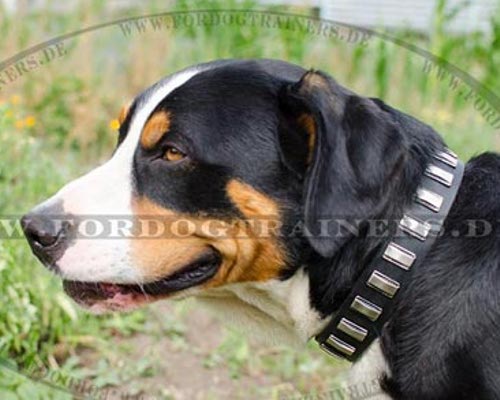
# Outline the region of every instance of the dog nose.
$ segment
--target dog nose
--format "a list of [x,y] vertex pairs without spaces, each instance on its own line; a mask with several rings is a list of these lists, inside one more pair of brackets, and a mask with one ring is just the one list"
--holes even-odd
[[60,258],[68,244],[68,237],[72,226],[70,222],[54,215],[46,213],[41,211],[37,212],[33,211],[22,217],[20,223],[24,233],[33,252],[39,259],[45,265],[50,269],[56,269],[55,262]]
[[61,230],[56,225],[51,218],[46,217],[42,215],[32,214],[27,214],[21,218],[21,225],[25,235],[29,242],[42,248],[49,247],[55,244],[59,237]]

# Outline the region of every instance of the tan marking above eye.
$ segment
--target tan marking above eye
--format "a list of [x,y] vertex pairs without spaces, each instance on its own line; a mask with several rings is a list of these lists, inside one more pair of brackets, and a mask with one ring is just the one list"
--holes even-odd
[[118,119],[119,124],[122,125],[126,118],[128,114],[130,109],[131,104],[130,102],[122,106],[122,107],[119,114]]
[[140,140],[142,147],[146,149],[150,149],[154,148],[168,131],[170,127],[171,121],[171,113],[167,111],[162,110],[155,113],[150,117],[144,126],[141,136]]

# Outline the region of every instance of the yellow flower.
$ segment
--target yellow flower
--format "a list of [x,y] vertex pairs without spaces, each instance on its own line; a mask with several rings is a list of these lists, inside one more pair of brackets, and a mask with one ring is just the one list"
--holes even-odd
[[6,109],[5,116],[5,117],[10,118],[13,116],[13,111],[9,109],[7,111]]
[[116,131],[120,128],[120,124],[118,120],[116,119],[114,119],[109,122],[109,128],[115,131]]
[[14,95],[12,96],[11,96],[10,100],[11,104],[15,105],[20,103],[21,101],[21,97],[18,95]]
[[28,127],[32,127],[34,126],[36,122],[36,118],[34,116],[30,115],[25,118],[24,122],[27,128]]
[[422,114],[424,118],[432,118],[433,114],[434,114],[434,110],[429,108],[425,108],[422,110]]
[[442,122],[443,123],[447,123],[452,121],[452,115],[446,110],[440,109],[442,110],[438,110],[436,114],[438,121]]
[[25,126],[25,122],[22,120],[16,120],[15,122],[15,126],[17,129],[21,129],[22,128]]

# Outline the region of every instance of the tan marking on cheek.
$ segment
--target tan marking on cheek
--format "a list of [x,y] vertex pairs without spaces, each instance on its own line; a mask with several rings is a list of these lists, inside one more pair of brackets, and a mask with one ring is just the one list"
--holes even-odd
[[197,227],[195,220],[155,204],[146,198],[137,198],[132,200],[132,208],[134,216],[134,237],[132,241],[132,256],[146,283],[168,276],[199,258],[209,248],[206,240],[196,235]]
[[[132,238],[133,258],[144,277],[144,282],[150,282],[168,276],[196,260],[213,246],[222,256],[222,263],[216,275],[199,288],[218,287],[229,283],[270,280],[278,277],[285,266],[285,253],[278,239],[278,235],[281,222],[279,207],[275,201],[244,183],[234,180],[226,186],[228,195],[244,216],[244,219],[228,220],[218,219],[202,216],[184,215],[157,205],[147,198],[133,199],[132,208],[137,220],[156,220],[165,228],[161,235],[154,238]],[[138,227],[137,231],[152,236],[144,227]]]
[[171,121],[171,116],[170,112],[163,111],[159,111],[152,115],[146,123],[144,127],[142,132],[140,141],[143,148],[147,149],[151,149],[158,144],[158,143],[164,135],[169,130]]
[[317,134],[316,133],[316,124],[314,118],[309,114],[305,113],[299,116],[298,121],[299,125],[304,128],[308,135],[308,152],[307,163],[309,164],[312,160],[314,148],[316,141]]
[[225,262],[216,277],[209,282],[207,286],[212,287],[234,282],[257,281],[264,281],[278,277],[285,266],[285,253],[277,236],[281,223],[279,206],[275,201],[248,185],[237,180],[233,180],[228,183],[226,189],[229,197],[242,213],[246,219],[235,221],[226,242],[217,241],[212,244],[224,255],[224,259],[231,262]]
[[279,207],[275,201],[255,189],[251,186],[238,180],[231,180],[227,185],[226,189],[229,197],[238,208],[247,218],[256,217],[272,216],[277,217],[279,214]]

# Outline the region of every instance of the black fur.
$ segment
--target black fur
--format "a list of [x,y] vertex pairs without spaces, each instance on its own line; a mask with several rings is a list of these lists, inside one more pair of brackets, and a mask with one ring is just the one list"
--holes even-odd
[[[238,213],[223,190],[230,179],[239,178],[277,201],[283,209],[283,242],[288,252],[288,264],[282,279],[293,274],[299,266],[305,265],[311,281],[311,304],[324,316],[332,315],[341,304],[364,267],[387,241],[389,237],[371,237],[364,222],[369,219],[399,220],[410,203],[433,153],[444,144],[433,128],[375,99],[361,97],[342,87],[323,73],[311,72],[279,61],[224,61],[199,74],[168,96],[158,107],[172,112],[172,129],[155,150],[138,149],[135,156],[135,188],[138,194],[145,195],[166,206],[183,212],[230,216]],[[436,241],[421,268],[413,269],[411,284],[398,294],[396,312],[382,333],[382,345],[391,373],[384,378],[383,387],[394,399],[500,399],[500,281],[498,228],[500,184],[500,157],[494,154],[484,154],[468,162],[457,199],[446,221],[444,234]],[[331,227],[338,235],[318,238],[318,220],[323,218],[342,218],[358,222],[358,235],[337,225]],[[307,163],[307,135],[296,119],[302,112],[312,116],[316,125],[316,142],[312,163]],[[164,146],[174,143],[189,155],[187,162],[169,165],[160,159]],[[489,221],[493,231],[487,236],[472,238],[466,235],[470,218]],[[304,230],[297,234],[293,229],[303,222]]]

